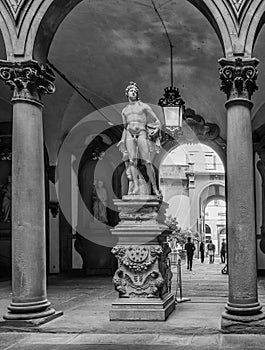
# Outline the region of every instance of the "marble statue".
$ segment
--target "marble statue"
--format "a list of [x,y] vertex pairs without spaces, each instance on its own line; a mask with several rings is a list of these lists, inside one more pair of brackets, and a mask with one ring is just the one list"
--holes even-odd
[[144,179],[138,167],[138,159],[146,166],[146,171],[152,187],[153,193],[160,198],[161,194],[157,187],[156,182],[154,169],[151,160],[151,153],[155,151],[158,153],[160,150],[160,139],[161,123],[149,105],[140,101],[138,96],[139,90],[135,82],[130,82],[125,91],[129,103],[126,106],[122,111],[122,116],[124,127],[123,134],[118,146],[123,155],[123,159],[126,165],[126,174],[129,180],[129,195],[150,194],[150,192],[146,194],[147,188],[143,184]]
[[126,168],[126,175],[129,181],[128,195],[112,199],[119,214],[119,222],[111,231],[117,241],[117,245],[113,247],[111,251],[117,259],[118,264],[117,269],[113,277],[113,284],[120,297],[112,305],[110,312],[110,320],[150,320],[164,320],[175,309],[175,297],[171,292],[171,282],[172,276],[168,256],[171,250],[168,245],[165,234],[168,227],[163,223],[167,205],[163,202],[161,194],[157,187],[154,169],[152,164],[153,152],[160,152],[160,143],[161,125],[159,120],[149,105],[140,101],[138,97],[138,86],[131,81],[125,92],[129,102],[122,111],[122,116],[124,127],[121,139],[118,144],[119,149],[122,153]]
[[100,180],[99,180],[95,182],[93,193],[93,211],[94,219],[102,222],[103,223],[108,223],[107,212],[107,198],[108,200],[106,188],[104,186],[104,182]]

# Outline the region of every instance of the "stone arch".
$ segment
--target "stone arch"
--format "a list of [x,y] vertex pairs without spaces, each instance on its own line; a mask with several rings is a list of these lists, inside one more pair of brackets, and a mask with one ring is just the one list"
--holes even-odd
[[187,0],[199,10],[207,19],[210,23],[214,29],[218,37],[223,49],[224,55],[227,57],[232,56],[234,51],[233,44],[233,39],[230,33],[235,31],[235,23],[228,8],[223,1],[219,1],[217,6],[217,2],[210,0]]
[[214,200],[221,200],[225,202],[225,197],[221,195],[212,195],[214,196],[209,196],[205,201],[204,207],[206,208],[208,204]]
[[[32,58],[45,63],[52,40],[58,28],[64,19],[71,11],[75,7],[83,0],[21,0],[15,4],[9,0],[2,0],[0,3],[0,30],[2,31],[7,53],[7,57],[9,61],[19,61]],[[208,20],[215,31],[220,42],[225,56],[230,58],[234,54],[240,54],[246,57],[251,56],[254,44],[258,34],[265,21],[265,5],[264,0],[242,0],[237,2],[230,0],[224,0],[217,2],[213,0],[186,0],[199,10],[202,14]]]
[[21,61],[35,59],[41,62],[45,62],[50,45],[54,35],[60,24],[67,15],[81,0],[21,0],[16,2],[9,0],[0,0],[0,29],[3,35],[3,39],[5,44],[7,60],[11,62],[16,61]]
[[[17,60],[34,59],[45,63],[52,40],[58,28],[66,16],[70,13],[73,8],[79,4],[82,0],[36,0],[32,1],[26,0],[22,0],[16,5],[14,10],[14,5],[8,0],[0,2],[4,13],[8,14],[8,25],[9,30],[12,35],[7,35],[8,30],[4,30],[7,26],[0,22],[0,27],[3,31],[5,41],[8,53],[8,59],[12,60],[12,53],[9,54],[10,48],[14,44],[14,54],[17,55]],[[233,51],[232,37],[229,33],[233,32],[234,24],[232,16],[225,5],[221,1],[217,6],[214,0],[187,0],[194,6],[207,18],[217,34],[223,48],[225,56],[231,56]]]
[[[57,29],[63,20],[71,11],[75,7],[83,0],[52,0],[46,1],[50,6],[46,6],[46,10],[39,24],[33,48],[32,49],[34,58],[42,61],[46,59],[51,42],[55,34]],[[229,29],[233,26],[233,21],[227,9],[220,3],[220,7],[216,6],[215,1],[211,0],[187,0],[201,12],[208,20],[216,32],[222,46],[223,50],[225,56],[231,56],[233,51],[232,42]]]
[[203,193],[209,188],[212,186],[219,186],[224,188],[224,192],[225,190],[225,184],[221,182],[210,182],[201,188],[201,189],[198,195],[198,200],[197,205],[200,213],[202,212],[202,208],[204,208],[205,211],[206,206],[213,200],[215,199],[226,200],[224,196],[220,194],[216,194],[208,196],[203,200],[202,199]]
[[252,53],[257,39],[260,32],[265,22],[265,4],[264,0],[253,0],[250,5],[249,10],[249,14],[250,12],[251,16],[249,15],[244,22],[244,26],[248,29],[247,30],[246,36],[245,51],[249,57]]
[[2,35],[5,48],[6,56],[10,61],[14,60],[15,47],[14,49],[14,39],[17,35],[15,25],[14,18],[13,20],[12,16],[8,10],[8,7],[1,0],[0,3],[0,30]]
[[201,197],[203,193],[207,188],[211,186],[216,186],[214,185],[225,187],[225,185],[223,183],[219,181],[215,182],[211,181],[212,182],[209,182],[202,187],[199,193],[199,196],[197,197]]
[[[198,197],[199,211],[202,216],[204,222],[206,227],[206,218],[205,214],[208,204],[215,200],[219,200],[224,202],[225,204],[226,202],[226,200],[225,195],[224,195],[220,193],[207,195],[203,200],[202,197],[205,191],[207,191],[207,188],[209,188],[214,185],[216,186],[217,185],[224,188],[224,193],[225,191],[225,184],[221,183],[209,183],[203,188]],[[213,228],[210,222],[207,222],[207,225],[211,227],[211,235],[214,231]],[[218,229],[216,233],[217,233],[218,246],[219,248],[219,240]],[[225,220],[226,220],[227,223],[227,217]]]

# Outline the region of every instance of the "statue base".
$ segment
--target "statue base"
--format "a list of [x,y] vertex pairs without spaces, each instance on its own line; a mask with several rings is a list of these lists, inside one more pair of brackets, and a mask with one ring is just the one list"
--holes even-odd
[[112,308],[110,311],[110,321],[115,321],[165,321],[167,318],[175,308],[175,298],[173,294],[170,293],[162,299],[150,298],[151,299],[143,298],[121,298],[116,301],[112,303]]
[[164,204],[157,197],[149,195],[125,195],[122,200],[114,200],[114,204],[118,207],[120,222],[112,231],[113,236],[118,239],[117,245],[112,250],[112,252],[118,260],[118,268],[114,274],[113,281],[115,288],[119,294],[119,298],[113,303],[110,312],[110,320],[115,321],[126,320],[130,321],[135,320],[165,321],[168,316],[175,308],[175,299],[173,294],[171,294],[171,283],[172,275],[168,255],[171,251],[168,244],[165,240],[163,232],[167,231],[167,227],[164,223],[165,202]]

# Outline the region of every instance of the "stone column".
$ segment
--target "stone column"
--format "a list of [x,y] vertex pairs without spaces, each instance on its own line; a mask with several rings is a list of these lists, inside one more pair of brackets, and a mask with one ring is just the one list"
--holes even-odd
[[9,312],[3,318],[7,320],[22,320],[28,324],[35,323],[31,320],[37,319],[36,323],[42,323],[54,317],[56,313],[47,299],[46,290],[45,232],[45,199],[44,176],[43,135],[43,128],[41,94],[46,93],[53,93],[55,88],[52,82],[54,78],[52,73],[42,67],[35,61],[30,61],[18,63],[10,63],[1,61],[0,66],[0,77],[13,89],[13,134],[12,157],[12,302],[8,308]]
[[223,59],[219,61],[221,65],[220,73],[221,83],[221,88],[227,95],[228,99],[226,103],[227,113],[227,168],[228,232],[228,243],[229,299],[222,317],[222,329],[232,332],[242,331],[247,332],[259,327],[261,320],[265,317],[261,310],[261,306],[258,300],[257,287],[256,245],[255,226],[254,187],[253,154],[251,120],[251,109],[253,104],[250,100],[252,94],[257,88],[255,81],[257,77],[256,67],[258,63],[257,59],[245,60],[238,58],[234,60]]

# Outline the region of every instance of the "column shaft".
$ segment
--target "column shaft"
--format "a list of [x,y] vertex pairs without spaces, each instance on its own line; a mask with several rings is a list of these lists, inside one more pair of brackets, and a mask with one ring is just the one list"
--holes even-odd
[[45,93],[53,93],[55,88],[52,82],[54,77],[51,71],[35,61],[16,62],[15,63],[0,61],[0,76],[11,88],[13,92],[13,136],[12,159],[12,301],[4,318],[8,320],[24,320],[29,325],[34,325],[33,319],[38,319],[35,324],[43,323],[62,314],[52,309],[46,295],[45,212],[44,156],[43,143],[43,129],[41,96]]
[[[43,146],[42,114],[41,107],[27,102],[17,102],[13,106],[13,158],[12,167],[13,189],[13,199],[12,203],[13,223],[13,302],[31,302],[36,300],[44,300],[46,296],[45,250],[45,218],[44,214],[45,208],[44,197],[44,169]],[[24,288],[23,293],[21,296],[21,288]]]
[[38,102],[15,99],[13,107],[13,128],[12,171],[12,274],[12,302],[8,309],[10,312],[3,318],[10,319],[24,319],[31,318],[33,313],[37,316],[45,316],[55,313],[54,309],[49,308],[50,304],[46,296],[46,272],[45,249],[45,199],[44,176],[43,137],[42,109],[42,105]]
[[[242,99],[235,99],[227,102],[227,164],[228,208],[228,222],[229,270],[229,302],[227,308],[230,313],[249,314],[257,313],[261,308],[258,303],[257,290],[256,254],[255,222],[254,199],[253,154],[250,109],[252,105],[250,101]],[[238,308],[242,308],[242,310],[235,310]]]

